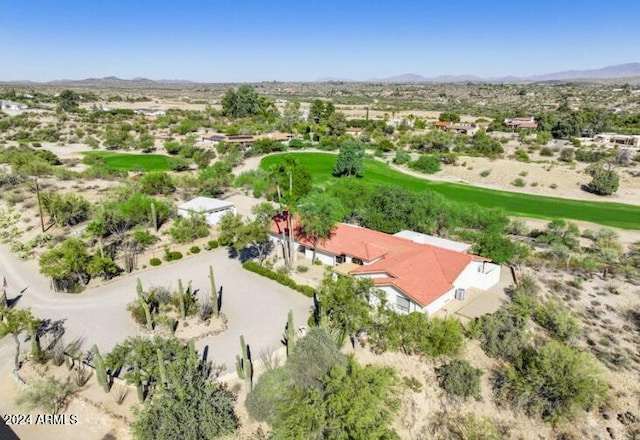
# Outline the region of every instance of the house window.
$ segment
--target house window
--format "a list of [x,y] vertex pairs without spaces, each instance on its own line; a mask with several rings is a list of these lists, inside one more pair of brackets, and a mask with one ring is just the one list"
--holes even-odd
[[360,259],[356,257],[353,257],[352,259],[352,263],[360,265],[363,265],[363,261]]
[[407,313],[409,312],[410,302],[407,298],[403,296],[397,295],[396,298],[396,303],[395,305],[397,310]]
[[345,255],[339,255],[335,257],[335,260],[336,264],[340,264],[345,263],[346,259]]

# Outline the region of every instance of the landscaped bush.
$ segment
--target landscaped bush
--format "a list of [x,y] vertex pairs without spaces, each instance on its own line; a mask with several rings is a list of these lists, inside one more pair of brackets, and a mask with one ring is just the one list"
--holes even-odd
[[219,247],[219,243],[218,240],[211,240],[207,242],[206,249],[209,250],[215,249]]
[[474,397],[478,398],[480,394],[480,380],[482,375],[482,371],[474,367],[465,360],[454,360],[437,369],[438,376],[440,385],[449,395],[461,398],[465,400],[469,397]]
[[190,251],[192,254],[196,254],[200,252],[201,251],[200,247],[196,246],[192,246],[190,249]]
[[157,266],[161,265],[162,261],[158,258],[154,258],[156,257],[152,258],[151,257],[149,264],[152,266]]
[[183,256],[181,252],[177,251],[166,251],[164,257],[165,261],[169,262],[177,260],[182,259]]
[[315,290],[313,287],[305,285],[300,285],[287,276],[270,270],[252,261],[243,262],[243,268],[273,280],[281,284],[300,292],[309,297],[313,297]]

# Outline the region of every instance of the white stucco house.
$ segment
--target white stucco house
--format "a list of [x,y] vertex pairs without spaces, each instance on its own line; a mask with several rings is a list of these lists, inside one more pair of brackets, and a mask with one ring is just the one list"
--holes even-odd
[[189,201],[178,206],[177,214],[183,217],[187,218],[193,213],[204,214],[206,220],[209,225],[216,225],[225,214],[229,213],[236,214],[236,208],[234,204],[230,202],[218,199],[205,197],[197,197]]
[[11,101],[4,100],[0,100],[0,109],[3,110],[25,110],[29,107],[25,104],[20,103]]
[[[410,231],[402,231],[395,236],[352,225],[341,223],[336,226],[330,238],[319,243],[316,249],[316,256],[323,264],[333,266],[334,273],[341,275],[371,278],[376,288],[386,294],[387,304],[400,313],[420,312],[433,314],[450,301],[465,298],[466,289],[487,290],[500,281],[500,266],[485,258],[468,253],[470,245]],[[313,244],[301,231],[294,220],[293,226],[296,249],[310,259],[313,253]],[[271,229],[271,236],[274,241],[279,242],[285,229],[286,222],[276,220]]]

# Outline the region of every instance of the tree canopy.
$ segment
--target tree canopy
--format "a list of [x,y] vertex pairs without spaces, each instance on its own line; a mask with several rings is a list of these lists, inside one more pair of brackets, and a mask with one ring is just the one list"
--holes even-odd
[[333,174],[336,176],[351,176],[362,177],[364,169],[364,165],[363,161],[364,155],[364,151],[362,147],[354,143],[343,143],[340,148],[336,163],[333,170]]
[[255,115],[258,113],[259,103],[259,96],[252,86],[248,85],[242,85],[236,89],[230,88],[221,99],[222,109],[223,115],[234,118],[242,118]]

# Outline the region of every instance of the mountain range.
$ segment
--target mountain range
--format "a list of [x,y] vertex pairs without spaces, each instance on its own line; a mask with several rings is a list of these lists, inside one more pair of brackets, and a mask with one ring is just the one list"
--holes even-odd
[[[444,75],[433,77],[425,77],[421,75],[413,73],[408,73],[382,78],[374,78],[363,81],[366,82],[401,83],[450,83],[473,82],[508,83],[531,82],[560,81],[579,80],[595,80],[616,79],[640,77],[640,63],[628,63],[617,65],[609,66],[597,69],[564,71],[538,75],[519,77],[515,76],[493,77],[482,77],[474,75],[465,74],[461,75]],[[338,81],[343,82],[357,82],[357,80],[338,78],[321,78],[316,81],[321,82]]]
[[[626,63],[597,69],[583,70],[573,70],[537,75],[521,77],[512,76],[496,77],[483,77],[465,74],[459,75],[444,75],[432,77],[427,77],[413,73],[408,73],[382,78],[375,78],[364,80],[341,78],[319,78],[314,82],[365,82],[388,83],[464,83],[468,82],[483,83],[521,83],[567,81],[587,81],[620,80],[631,78],[640,78],[640,63]],[[131,87],[184,86],[202,84],[197,82],[179,79],[165,79],[155,80],[137,77],[132,79],[122,79],[115,76],[100,78],[90,78],[79,80],[64,79],[45,82],[37,82],[25,80],[1,82],[0,84],[11,85],[38,85],[88,87],[118,87],[122,88]]]

